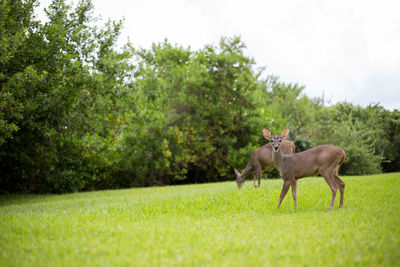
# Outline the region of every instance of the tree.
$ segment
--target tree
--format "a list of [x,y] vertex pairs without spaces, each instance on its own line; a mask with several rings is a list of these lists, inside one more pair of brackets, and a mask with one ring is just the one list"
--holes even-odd
[[[134,123],[123,133],[124,137],[120,150],[124,155],[121,160],[122,170],[118,176],[125,174],[127,183],[144,185],[153,184],[168,184],[172,183],[212,181],[227,179],[233,172],[233,165],[237,164],[238,154],[260,145],[255,142],[260,140],[259,131],[264,125],[264,121],[260,119],[261,103],[257,96],[258,85],[256,76],[252,69],[255,61],[243,55],[244,44],[236,37],[230,39],[222,38],[218,47],[208,46],[196,52],[174,46],[167,42],[153,45],[152,49],[137,51],[139,69],[135,74],[135,102],[137,106]],[[128,148],[135,148],[133,153]],[[245,161],[245,156],[239,160]]]
[[44,24],[37,21],[33,12],[36,1],[22,1],[2,2],[1,32],[7,32],[6,38],[2,38],[2,48],[9,52],[1,60],[1,87],[0,100],[1,136],[0,140],[2,144],[0,157],[1,187],[11,191],[48,192],[63,192],[83,189],[101,177],[99,172],[104,172],[110,164],[113,136],[117,131],[120,117],[116,95],[123,94],[125,87],[124,80],[131,68],[127,60],[131,57],[130,48],[122,52],[117,52],[114,48],[122,24],[109,21],[101,30],[92,24],[91,11],[94,7],[90,1],[80,1],[74,9],[61,0],[55,0],[46,11],[49,21]]

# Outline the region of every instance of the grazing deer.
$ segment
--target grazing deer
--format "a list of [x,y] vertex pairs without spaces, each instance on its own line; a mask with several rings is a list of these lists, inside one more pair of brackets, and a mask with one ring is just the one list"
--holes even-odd
[[[244,170],[240,173],[237,169],[234,169],[235,173],[237,176],[236,182],[237,182],[239,188],[241,188],[246,178],[252,175],[254,176],[254,183],[254,187],[256,187],[256,177],[258,180],[258,187],[260,186],[260,182],[262,171],[269,165],[273,164],[272,154],[272,147],[271,142],[253,151],[251,155],[248,163]],[[286,154],[295,152],[295,147],[294,143],[290,141],[284,140],[281,146],[282,153]],[[255,177],[254,174],[255,171],[256,175]]]
[[329,210],[333,209],[337,189],[339,188],[341,194],[339,208],[343,207],[344,192],[345,184],[338,176],[338,169],[344,161],[346,157],[344,150],[338,147],[331,145],[323,145],[298,153],[285,155],[281,153],[281,143],[289,134],[289,129],[285,129],[280,136],[272,136],[270,132],[266,129],[263,129],[264,137],[272,142],[273,151],[273,160],[279,170],[281,176],[284,181],[282,190],[279,199],[278,210],[290,186],[292,187],[292,192],[295,204],[295,208],[297,208],[297,180],[304,177],[312,176],[318,173],[323,176],[330,187],[332,192],[332,197]]

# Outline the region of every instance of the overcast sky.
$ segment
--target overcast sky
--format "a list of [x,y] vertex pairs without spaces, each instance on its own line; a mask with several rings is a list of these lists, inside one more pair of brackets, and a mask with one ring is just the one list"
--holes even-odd
[[[238,34],[247,46],[247,54],[254,58],[258,66],[267,68],[264,74],[273,74],[279,76],[281,81],[301,84],[305,86],[305,93],[310,97],[319,97],[324,94],[326,100],[331,102],[346,101],[364,106],[378,102],[387,109],[400,109],[400,1],[396,0],[387,1],[351,0],[248,0],[242,1],[232,0],[94,0],[95,14],[102,16],[104,20],[110,18],[116,20],[125,18],[122,41],[126,41],[128,36],[135,47],[150,48],[153,42],[161,42],[166,38],[172,43],[195,50],[201,48],[206,44],[217,44],[221,37],[231,37]],[[42,8],[48,6],[50,0],[39,0]]]

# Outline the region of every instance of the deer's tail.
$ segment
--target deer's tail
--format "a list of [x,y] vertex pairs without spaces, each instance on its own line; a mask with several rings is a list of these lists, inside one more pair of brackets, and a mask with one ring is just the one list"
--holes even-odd
[[338,166],[340,167],[342,165],[346,158],[346,154],[344,150],[343,151],[342,156]]
[[291,143],[291,152],[289,153],[295,153],[295,144],[293,143]]

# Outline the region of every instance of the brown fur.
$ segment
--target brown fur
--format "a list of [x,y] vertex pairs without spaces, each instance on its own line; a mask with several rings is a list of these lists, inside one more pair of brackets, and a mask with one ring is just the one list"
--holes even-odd
[[281,136],[271,136],[271,133],[266,129],[264,129],[264,137],[270,140],[274,149],[273,156],[273,160],[277,167],[284,182],[278,206],[278,209],[290,186],[291,186],[296,208],[297,206],[297,180],[301,178],[312,176],[316,174],[323,176],[330,187],[332,192],[332,197],[329,209],[333,209],[334,202],[337,190],[339,188],[341,195],[339,207],[343,208],[343,203],[345,183],[338,177],[338,169],[344,161],[346,157],[345,151],[337,146],[329,145],[323,145],[298,153],[287,155],[281,153],[280,148],[283,143],[282,140],[288,136],[289,130],[287,129],[282,132]]

